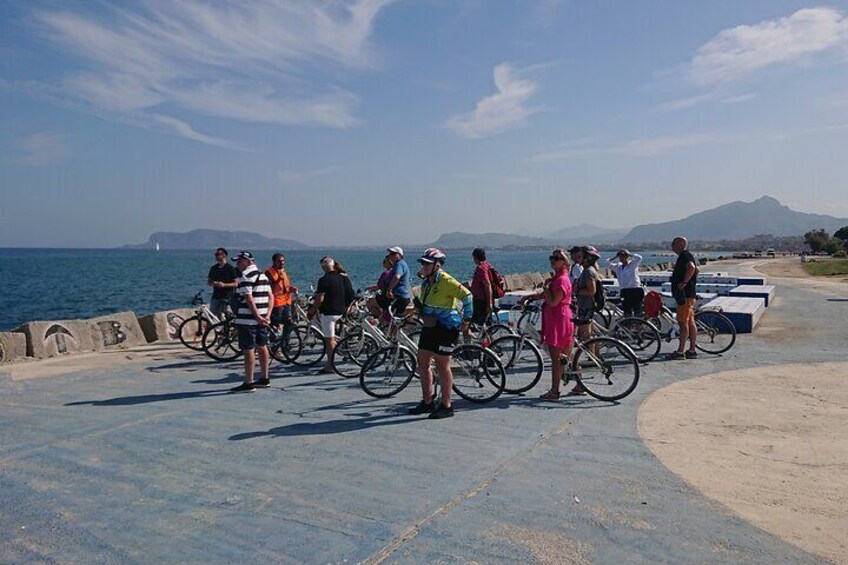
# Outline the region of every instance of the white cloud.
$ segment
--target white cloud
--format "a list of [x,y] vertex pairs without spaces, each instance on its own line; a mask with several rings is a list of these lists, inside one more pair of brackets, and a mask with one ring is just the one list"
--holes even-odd
[[752,25],[743,25],[724,30],[700,47],[688,66],[689,77],[696,85],[713,85],[738,80],[768,66],[798,62],[809,56],[848,46],[848,20],[838,9],[818,7],[799,10],[789,16]]
[[[63,81],[68,91],[100,112],[163,123],[152,109],[169,103],[194,113],[245,121],[289,125],[312,125],[343,128],[359,123],[352,113],[358,97],[341,90],[325,78],[339,69],[373,69],[378,61],[369,41],[378,12],[393,0],[293,0],[282,2],[242,2],[234,0],[212,3],[196,0],[177,2],[148,2],[132,6],[116,5],[100,12],[43,11],[34,15],[41,31],[69,53],[81,58],[77,69]],[[171,129],[190,139],[219,146],[222,140],[199,134],[185,124]]]
[[27,136],[21,140],[20,147],[23,153],[22,158],[23,163],[30,166],[41,167],[57,165],[67,160],[71,155],[71,151],[69,147],[65,136],[58,134],[46,132],[39,132]]
[[544,163],[584,157],[611,155],[619,155],[642,158],[659,156],[680,150],[725,140],[733,139],[729,136],[722,136],[715,134],[694,134],[679,136],[663,136],[647,138],[639,138],[608,145],[586,143],[576,144],[536,154],[526,160],[535,163]]
[[155,114],[151,116],[155,122],[165,127],[183,137],[188,139],[215,146],[235,149],[237,146],[226,140],[202,134],[196,131],[187,123],[172,117]]
[[537,110],[525,106],[537,87],[535,82],[517,77],[519,73],[509,64],[503,63],[496,66],[493,73],[497,93],[480,100],[474,110],[468,113],[453,116],[447,120],[445,125],[461,136],[472,139],[488,137],[504,131],[522,126],[528,117]]

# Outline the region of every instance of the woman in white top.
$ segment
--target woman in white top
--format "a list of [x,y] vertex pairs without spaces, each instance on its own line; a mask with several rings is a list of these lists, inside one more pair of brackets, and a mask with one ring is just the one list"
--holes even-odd
[[622,308],[625,317],[633,316],[642,317],[642,305],[644,297],[644,290],[638,272],[643,257],[638,254],[632,254],[626,249],[622,249],[617,254],[618,262],[613,262],[610,258],[609,267],[618,280],[622,302]]

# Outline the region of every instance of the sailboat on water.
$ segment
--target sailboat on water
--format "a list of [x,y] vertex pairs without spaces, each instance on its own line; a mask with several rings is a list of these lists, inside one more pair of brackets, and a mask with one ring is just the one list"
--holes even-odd
[[155,245],[155,250],[158,252],[160,250],[160,246],[158,240]]

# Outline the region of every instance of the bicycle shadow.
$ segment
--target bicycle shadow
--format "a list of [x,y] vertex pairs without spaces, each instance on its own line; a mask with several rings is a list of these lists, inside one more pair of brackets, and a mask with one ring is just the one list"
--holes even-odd
[[356,414],[348,414],[349,418],[345,418],[309,423],[296,423],[272,428],[266,431],[244,432],[227,437],[231,441],[239,441],[264,437],[291,437],[339,434],[379,427],[399,425],[422,420],[422,416],[411,416],[401,412],[394,411],[389,413],[375,414],[368,412]]
[[128,406],[183,399],[210,397],[230,394],[228,390],[214,389],[199,391],[159,394],[152,394],[111,398],[113,399],[77,401],[64,404],[64,406],[81,406],[85,405],[98,406]]

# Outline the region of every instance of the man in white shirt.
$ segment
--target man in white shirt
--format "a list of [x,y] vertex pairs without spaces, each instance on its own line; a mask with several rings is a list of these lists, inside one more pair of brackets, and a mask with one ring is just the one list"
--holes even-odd
[[612,257],[609,261],[609,267],[618,280],[622,302],[622,308],[625,317],[635,316],[642,317],[642,305],[644,297],[644,290],[638,272],[643,257],[638,254],[632,254],[626,249],[621,249],[616,256],[619,262],[613,262]]

